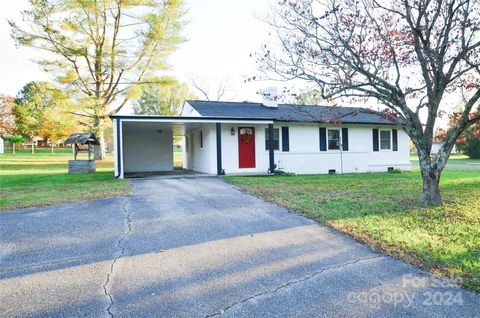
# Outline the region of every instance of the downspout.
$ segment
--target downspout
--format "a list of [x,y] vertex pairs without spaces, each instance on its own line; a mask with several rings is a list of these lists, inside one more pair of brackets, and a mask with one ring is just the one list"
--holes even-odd
[[274,153],[273,134],[273,124],[268,124],[269,134],[269,173],[273,173],[275,172]]
[[216,147],[217,167],[217,175],[225,175],[225,172],[222,167],[222,156],[221,137],[221,123],[216,122]]
[[116,145],[117,159],[118,175],[115,176],[116,179],[120,178],[120,177],[122,174],[122,166],[121,145],[120,147],[121,143],[120,136],[121,136],[120,131],[121,127],[120,123],[121,123],[119,118],[116,118]]
[[343,140],[341,137],[340,141],[341,139],[340,146],[340,153],[341,169],[341,174],[343,174]]

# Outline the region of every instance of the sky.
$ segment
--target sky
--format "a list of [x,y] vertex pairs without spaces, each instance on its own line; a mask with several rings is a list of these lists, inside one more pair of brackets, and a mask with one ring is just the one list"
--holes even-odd
[[[256,70],[254,59],[250,57],[250,53],[257,52],[267,38],[269,30],[267,26],[259,17],[263,17],[267,14],[268,6],[271,0],[187,0],[186,4],[189,11],[188,18],[190,22],[182,34],[189,40],[170,56],[170,67],[167,72],[188,83],[192,77],[210,90],[214,90],[220,83],[227,83],[227,91],[222,99],[237,101],[260,101],[261,97],[256,92],[268,84],[262,83],[245,83],[245,79],[255,74]],[[14,0],[2,5],[0,12],[0,58],[1,63],[0,93],[14,95],[28,82],[34,80],[51,80],[50,76],[44,72],[32,61],[32,57],[38,56],[39,51],[23,47],[16,48],[13,41],[10,37],[10,29],[6,19],[21,20],[20,11],[29,7],[27,0]],[[128,106],[122,113],[127,113],[131,111]],[[203,97],[198,93],[198,97]]]
[[[258,51],[267,40],[270,29],[262,19],[269,13],[269,7],[276,0],[186,0],[186,6],[189,11],[188,18],[190,22],[182,34],[189,40],[181,45],[179,49],[172,54],[169,60],[170,66],[166,73],[190,84],[192,78],[212,93],[220,83],[227,83],[227,91],[221,100],[240,101],[251,101],[260,102],[262,98],[256,92],[269,86],[276,86],[280,89],[287,84],[275,82],[244,82],[247,78],[258,74],[254,59],[249,55]],[[16,48],[13,41],[10,37],[10,29],[6,19],[21,20],[20,11],[29,7],[27,0],[15,0],[4,3],[0,12],[0,59],[1,63],[0,94],[15,96],[26,83],[33,80],[53,80],[48,74],[43,72],[31,59],[40,55],[38,50],[23,47]],[[372,100],[372,104],[362,106],[377,109],[384,108]],[[132,113],[132,108],[128,104],[120,113]],[[205,98],[196,90],[195,95],[200,99]],[[296,89],[301,88],[297,82]]]

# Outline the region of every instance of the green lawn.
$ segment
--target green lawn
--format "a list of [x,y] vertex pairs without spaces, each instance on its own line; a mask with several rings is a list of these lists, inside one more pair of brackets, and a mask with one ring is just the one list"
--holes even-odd
[[72,159],[71,149],[59,150],[53,155],[49,153],[49,149],[37,149],[35,154],[29,153],[29,149],[20,149],[16,155],[9,153],[0,156],[0,210],[42,206],[65,202],[71,202],[125,194],[130,192],[130,184],[125,180],[115,180],[113,174],[113,162],[110,154],[105,161],[97,161],[97,172],[93,174],[72,175],[67,173],[68,167],[68,160]]
[[182,154],[183,154],[181,149],[176,149],[175,147],[174,152],[174,167],[177,168],[181,168],[183,167],[183,163]]
[[[447,163],[456,164],[471,164],[475,165],[480,164],[480,159],[471,159],[467,156],[463,154],[452,154],[449,159]],[[410,160],[414,162],[418,162],[418,157],[415,153],[410,156]]]
[[290,209],[356,238],[372,247],[445,277],[461,278],[464,287],[480,292],[480,170],[452,170],[444,171],[441,186],[445,205],[435,208],[422,208],[418,205],[421,186],[421,179],[418,170],[410,173],[385,173],[330,175],[251,177],[226,177],[229,182],[239,185],[247,192]]

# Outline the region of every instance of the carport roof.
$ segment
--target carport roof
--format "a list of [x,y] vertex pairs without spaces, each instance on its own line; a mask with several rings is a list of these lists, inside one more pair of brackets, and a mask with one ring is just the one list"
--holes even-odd
[[167,122],[209,122],[213,123],[218,122],[247,122],[254,121],[262,123],[272,123],[274,119],[272,118],[257,118],[237,117],[215,116],[164,116],[142,115],[112,115],[111,118],[114,119],[119,119],[131,121],[144,121]]

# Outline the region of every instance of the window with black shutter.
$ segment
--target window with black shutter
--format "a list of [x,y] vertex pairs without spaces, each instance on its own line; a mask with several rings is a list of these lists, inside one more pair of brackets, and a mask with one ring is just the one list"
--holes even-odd
[[[279,128],[274,128],[273,131],[273,146],[274,150],[279,150]],[[270,144],[269,135],[269,130],[267,127],[265,130],[265,149],[268,150],[269,150],[269,142]]]
[[391,150],[391,131],[389,130],[380,130],[380,150]]
[[331,150],[340,150],[340,130],[338,129],[328,129],[328,149]]

